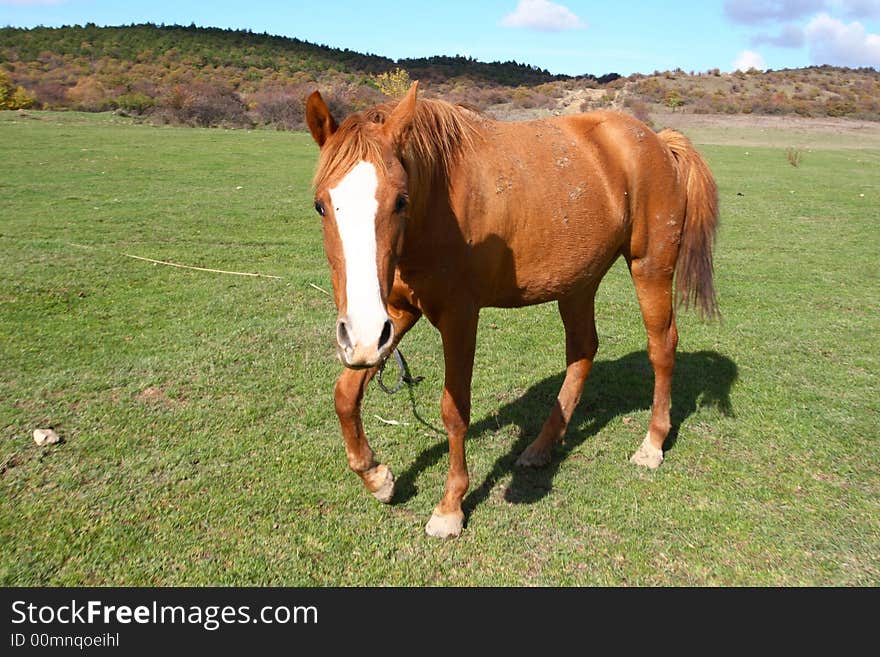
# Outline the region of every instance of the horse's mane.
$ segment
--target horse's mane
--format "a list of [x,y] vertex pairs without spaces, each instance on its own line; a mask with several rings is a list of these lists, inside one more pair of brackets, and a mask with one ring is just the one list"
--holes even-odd
[[[483,119],[478,113],[466,107],[438,100],[418,99],[414,118],[405,140],[401,154],[410,174],[422,179],[438,173],[447,177],[457,158],[465,151],[473,148],[478,133],[477,125]],[[360,161],[369,161],[381,170],[385,169],[379,130],[395,107],[395,103],[385,103],[347,117],[327,142],[321,152],[313,184],[317,188],[347,173]]]

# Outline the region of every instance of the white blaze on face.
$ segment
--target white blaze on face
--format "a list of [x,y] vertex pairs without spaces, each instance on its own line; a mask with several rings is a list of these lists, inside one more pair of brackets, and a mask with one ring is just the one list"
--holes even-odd
[[375,345],[379,340],[384,324],[388,317],[382,302],[377,271],[376,226],[378,177],[375,165],[361,161],[333,188],[328,191],[335,211],[336,222],[345,261],[346,281],[347,327],[353,344],[362,346]]

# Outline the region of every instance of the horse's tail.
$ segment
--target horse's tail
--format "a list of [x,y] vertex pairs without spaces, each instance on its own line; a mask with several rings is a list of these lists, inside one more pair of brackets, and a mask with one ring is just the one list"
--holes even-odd
[[719,316],[718,304],[713,281],[713,249],[718,221],[718,197],[716,184],[706,161],[694,148],[687,137],[676,131],[667,129],[660,132],[659,136],[671,152],[679,173],[679,179],[686,184],[686,208],[675,278],[675,293],[676,303],[687,308],[693,303],[705,319]]

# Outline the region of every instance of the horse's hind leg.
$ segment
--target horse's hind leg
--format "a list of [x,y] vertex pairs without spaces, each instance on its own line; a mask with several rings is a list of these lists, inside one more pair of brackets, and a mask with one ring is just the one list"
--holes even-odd
[[592,367],[593,361],[598,348],[598,338],[595,324],[594,303],[596,288],[559,301],[559,310],[566,331],[566,358],[567,366],[565,379],[556,401],[537,439],[530,444],[519,457],[517,464],[523,466],[540,467],[550,462],[552,446],[562,440],[573,413],[580,399],[584,384]]
[[[394,478],[390,469],[384,464],[378,462],[366,438],[361,417],[361,405],[366,387],[379,369],[375,367],[370,369],[356,370],[344,368],[337,381],[334,390],[335,408],[343,435],[349,467],[361,478],[366,488],[379,500],[384,503],[390,502],[394,492]],[[395,345],[420,317],[420,313],[415,310],[400,310],[389,307],[389,312],[395,328]]]
[[630,459],[633,463],[653,469],[658,467],[663,459],[662,447],[671,427],[670,417],[671,385],[678,335],[674,317],[671,267],[659,267],[645,259],[631,261],[630,267],[648,337],[648,355],[654,371],[654,389],[652,411],[648,432],[642,444]]

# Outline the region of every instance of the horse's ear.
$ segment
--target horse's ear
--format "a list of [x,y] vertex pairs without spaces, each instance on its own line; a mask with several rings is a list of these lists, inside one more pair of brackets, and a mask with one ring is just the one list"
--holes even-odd
[[414,81],[406,95],[399,103],[391,113],[385,123],[385,129],[394,143],[399,144],[404,140],[415,116],[418,87],[418,81]]
[[312,135],[319,147],[322,147],[328,138],[336,131],[338,126],[330,111],[320,93],[316,90],[308,97],[306,105],[306,121]]

